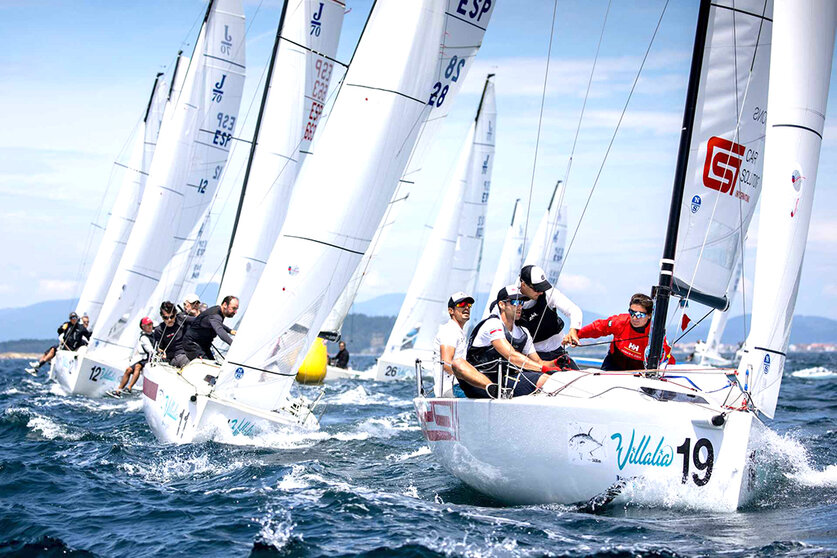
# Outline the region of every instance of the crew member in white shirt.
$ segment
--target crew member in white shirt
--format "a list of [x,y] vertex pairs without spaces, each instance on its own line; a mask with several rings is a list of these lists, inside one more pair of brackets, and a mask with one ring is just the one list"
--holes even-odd
[[549,373],[559,370],[552,362],[544,362],[536,351],[529,332],[515,324],[515,319],[520,317],[521,306],[525,299],[516,285],[509,285],[498,291],[496,308],[491,315],[476,326],[469,339],[466,355],[467,363],[496,386],[479,389],[468,381],[460,384],[468,398],[487,398],[496,396],[500,368],[506,364],[508,373],[504,386],[513,389],[513,396],[526,395],[541,387],[546,381]]
[[581,309],[549,282],[543,270],[534,264],[522,267],[520,274],[520,292],[528,298],[523,304],[521,313],[515,323],[524,328],[532,335],[535,349],[540,357],[544,360],[558,359],[556,363],[564,368],[579,369],[570,358],[562,346],[564,322],[559,313],[569,318],[570,328],[567,337],[578,345],[578,330],[582,327],[583,318]]
[[470,318],[470,311],[475,299],[464,292],[456,292],[450,296],[447,307],[450,319],[439,327],[433,344],[434,360],[434,392],[437,397],[465,396],[458,386],[453,366],[455,361],[465,362],[466,344],[463,328]]

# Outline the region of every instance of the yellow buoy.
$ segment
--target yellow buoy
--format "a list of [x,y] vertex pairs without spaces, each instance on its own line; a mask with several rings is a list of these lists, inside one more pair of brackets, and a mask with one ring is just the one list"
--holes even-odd
[[300,383],[305,384],[317,384],[322,383],[326,375],[328,357],[327,352],[326,343],[322,338],[317,338],[307,354],[296,376],[296,380]]

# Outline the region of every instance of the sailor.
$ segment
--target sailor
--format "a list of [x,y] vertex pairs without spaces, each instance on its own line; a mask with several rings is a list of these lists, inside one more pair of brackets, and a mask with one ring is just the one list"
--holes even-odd
[[232,344],[232,337],[236,332],[223,324],[223,319],[234,317],[239,307],[239,301],[237,297],[231,296],[226,296],[220,305],[213,306],[200,313],[190,324],[184,335],[183,342],[183,349],[190,362],[197,358],[214,359],[211,349],[213,340],[218,337],[228,344]]
[[117,389],[107,392],[106,395],[116,398],[120,398],[123,388],[129,395],[133,387],[138,380],[144,367],[154,355],[153,324],[152,320],[148,317],[143,317],[140,321],[140,325],[141,333],[138,341],[131,358],[131,363],[126,369],[119,385]]
[[154,328],[153,335],[154,343],[158,350],[171,365],[180,368],[188,364],[188,360],[182,348],[184,334],[189,322],[194,321],[194,317],[184,312],[177,313],[174,304],[169,301],[164,301],[160,307],[160,314],[163,321]]
[[[470,311],[475,299],[464,292],[456,292],[450,296],[447,305],[447,309],[450,319],[445,323],[439,326],[433,345],[434,381],[434,392],[437,397],[465,396],[456,379],[457,375],[454,371],[454,362],[460,367],[467,364],[466,359],[467,344],[463,328],[470,318]],[[482,388],[491,383],[485,375],[481,374],[469,365],[462,371],[466,376],[471,372],[477,375],[472,378],[477,380],[477,386]]]
[[90,320],[88,315],[84,314],[81,318],[82,331],[81,336],[82,334],[81,344],[85,346],[89,344],[89,341],[93,331],[89,329]]
[[[80,344],[81,334],[78,314],[75,312],[71,312],[67,321],[63,323],[56,329],[59,337],[59,343],[48,348],[43,354],[38,361],[30,361],[30,367],[25,370],[32,375],[36,374],[38,369],[45,364],[50,362],[55,356],[59,346],[63,349],[72,350],[76,350]],[[72,343],[75,347],[71,349],[68,343]],[[79,329],[78,333],[75,332]]]
[[556,364],[566,369],[579,369],[562,345],[564,322],[558,312],[570,318],[569,337],[577,342],[577,333],[583,322],[581,309],[549,282],[543,270],[536,265],[526,265],[520,270],[520,292],[530,299],[523,303],[521,315],[515,323],[529,331],[533,338],[535,349],[543,361],[557,359]]
[[[628,313],[616,315],[601,320],[597,320],[578,330],[577,338],[573,339],[568,334],[564,339],[565,344],[578,345],[578,339],[602,337],[608,335],[613,335],[613,339],[610,345],[609,351],[602,364],[602,370],[641,370],[645,368],[645,353],[649,338],[651,318],[653,310],[653,300],[645,294],[638,293],[631,296]],[[664,338],[664,354],[663,361],[667,360],[669,364],[674,364],[675,360],[670,354],[671,350]]]
[[339,351],[333,357],[329,357],[331,364],[339,368],[346,369],[348,368],[349,359],[350,355],[347,349],[344,341],[340,341],[338,347],[339,345]]
[[[524,298],[516,285],[508,285],[498,292],[495,311],[475,327],[469,338],[466,354],[466,361],[494,384],[498,383],[500,367],[506,363],[512,365],[508,367],[505,388],[512,388],[514,396],[528,395],[544,385],[549,376],[545,373],[560,370],[551,363],[544,363],[535,351],[531,336],[528,331],[516,325],[515,320],[519,318]],[[460,386],[469,398],[491,398],[498,388],[479,389],[466,382],[461,382]]]
[[184,303],[183,307],[186,314],[190,316],[198,316],[201,312],[201,303],[199,297],[195,294],[188,294],[184,299]]

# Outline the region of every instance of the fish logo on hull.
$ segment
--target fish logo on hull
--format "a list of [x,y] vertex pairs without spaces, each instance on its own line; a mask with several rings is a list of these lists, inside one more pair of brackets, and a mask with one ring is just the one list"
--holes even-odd
[[597,434],[594,434],[595,426],[589,427],[585,432],[580,425],[576,425],[575,431],[579,432],[568,439],[568,451],[571,461],[578,462],[601,463],[603,458],[606,457],[603,442],[596,439]]

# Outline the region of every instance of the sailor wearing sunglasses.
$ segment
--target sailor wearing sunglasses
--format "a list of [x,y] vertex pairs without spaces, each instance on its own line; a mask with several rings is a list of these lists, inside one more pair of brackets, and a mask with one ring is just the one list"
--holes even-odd
[[[474,302],[474,298],[463,292],[456,292],[450,296],[447,306],[450,320],[439,327],[433,344],[434,358],[434,392],[437,397],[464,396],[458,388],[456,378],[461,374],[455,374],[455,369],[465,364],[466,348],[466,341],[463,329],[470,318],[471,308]],[[480,382],[482,378],[476,377],[471,379]],[[484,384],[491,383],[486,378]],[[471,371],[465,370],[466,374]]]
[[[645,353],[649,338],[651,318],[653,310],[653,300],[640,292],[631,297],[628,313],[615,315],[605,319],[595,321],[578,331],[578,338],[596,338],[608,335],[614,335],[608,353],[602,364],[602,370],[641,370],[645,368]],[[664,339],[664,360],[668,360],[668,364],[674,364],[674,359],[670,354],[671,349]],[[572,343],[570,337],[566,336],[563,342]]]
[[505,387],[512,388],[514,396],[526,395],[541,387],[549,377],[544,372],[552,372],[560,370],[551,363],[544,363],[535,350],[531,335],[525,329],[515,325],[515,320],[519,318],[522,310],[522,304],[526,298],[515,285],[508,285],[498,292],[495,312],[476,326],[470,336],[466,355],[467,363],[492,383],[487,386],[473,386],[469,381],[461,382],[460,386],[469,398],[483,398],[496,397],[497,385],[501,364],[507,363],[508,376]]

